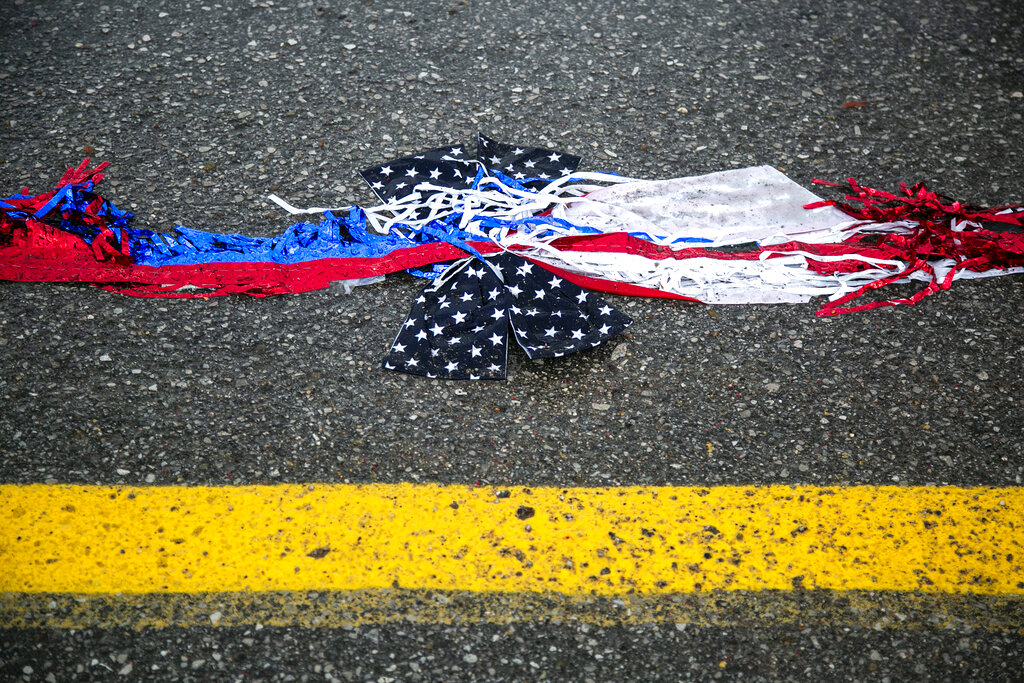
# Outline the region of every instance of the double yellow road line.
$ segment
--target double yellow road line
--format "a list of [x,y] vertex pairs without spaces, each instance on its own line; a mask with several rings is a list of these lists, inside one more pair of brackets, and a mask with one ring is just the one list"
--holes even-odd
[[[292,604],[328,593],[337,599],[321,610],[327,622],[355,622],[389,602],[404,602],[406,612],[430,619],[438,604],[469,602],[477,614],[488,600],[498,606],[493,619],[519,611],[530,615],[556,603],[556,610],[585,613],[579,605],[620,606],[630,602],[651,619],[676,619],[681,608],[664,615],[660,605],[726,601],[795,600],[794,596],[827,595],[829,601],[867,600],[928,603],[935,595],[1000,603],[1016,613],[1024,602],[1024,488],[732,486],[728,487],[508,488],[407,484],[385,485],[312,485],[231,487],[0,486],[0,618],[12,623],[69,625],[96,618],[74,614],[76,605],[110,601],[155,606],[162,600],[208,595],[239,606],[234,620],[272,620],[282,601]],[[151,625],[188,622],[187,618],[153,617]],[[38,615],[44,601],[64,616]]]

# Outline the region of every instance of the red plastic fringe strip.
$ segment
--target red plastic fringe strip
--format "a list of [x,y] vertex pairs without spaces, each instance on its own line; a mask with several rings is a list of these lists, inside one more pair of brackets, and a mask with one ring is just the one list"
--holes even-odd
[[[905,222],[910,232],[903,234],[872,231],[869,225],[853,226],[859,231],[843,244],[860,247],[860,252],[883,258],[903,260],[908,266],[900,273],[866,284],[857,290],[826,304],[817,312],[817,316],[828,316],[902,304],[913,304],[941,289],[949,289],[958,270],[971,270],[979,272],[1024,266],[1024,232],[998,232],[981,227],[985,223],[998,223],[1010,229],[1024,226],[1024,205],[1018,204],[990,208],[974,206],[955,201],[931,191],[922,182],[909,188],[901,182],[898,194],[863,187],[850,177],[847,181],[852,192],[844,198],[858,206],[837,201],[823,201],[805,205],[809,209],[833,205],[854,218],[870,223]],[[871,291],[893,283],[919,271],[929,274],[931,282],[910,297],[849,306],[843,306]],[[939,280],[933,264],[948,259],[955,263]],[[840,264],[811,264],[819,273],[823,267],[835,269]],[[815,179],[813,183],[836,187],[841,185]]]

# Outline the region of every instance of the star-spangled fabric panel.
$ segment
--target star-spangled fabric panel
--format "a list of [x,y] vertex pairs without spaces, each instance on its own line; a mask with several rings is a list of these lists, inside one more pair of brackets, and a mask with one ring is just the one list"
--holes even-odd
[[385,202],[396,200],[411,194],[418,183],[427,182],[445,187],[465,189],[472,185],[476,175],[477,165],[472,157],[467,157],[463,145],[451,145],[419,153],[413,156],[396,159],[381,165],[362,170],[360,175],[381,201]]
[[514,271],[506,276],[507,290],[512,296],[510,307],[510,321],[516,340],[530,359],[558,357],[596,346],[626,329],[633,322],[630,318],[610,306],[598,296],[531,262],[519,258],[521,262]]
[[523,181],[532,178],[540,178],[527,186],[541,185],[574,172],[581,163],[581,157],[566,153],[539,147],[526,147],[500,142],[478,133],[477,140],[477,159],[489,169],[496,170],[513,179]]
[[466,259],[452,264],[447,273],[421,292],[383,362],[383,368],[434,378],[459,379],[505,379],[508,327],[507,319],[508,295],[500,279],[491,269],[477,259]]
[[386,369],[442,379],[505,379],[510,325],[511,333],[530,358],[552,358],[591,348],[622,332],[633,321],[593,294],[514,254],[505,252],[486,257],[493,269],[478,259],[468,259],[458,262],[415,300],[413,307],[381,365]]

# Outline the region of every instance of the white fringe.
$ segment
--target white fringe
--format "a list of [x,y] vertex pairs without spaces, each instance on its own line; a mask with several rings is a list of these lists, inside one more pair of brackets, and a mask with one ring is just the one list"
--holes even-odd
[[[809,244],[839,244],[853,231],[909,233],[913,225],[901,222],[864,225],[831,206],[807,211],[803,206],[822,199],[768,165],[655,182],[602,173],[575,173],[552,182],[539,191],[515,189],[490,176],[483,176],[474,188],[454,189],[421,182],[410,196],[363,210],[376,233],[422,228],[434,220],[458,214],[458,228],[529,257],[582,275],[651,288],[717,304],[802,303],[818,296],[836,299],[872,281],[898,273],[907,266],[901,261],[850,255],[827,257],[800,251],[765,251],[758,260],[725,260],[706,257],[657,260],[625,253],[561,251],[550,244],[560,238],[594,233],[628,233],[675,250],[690,247],[738,247],[752,242],[763,247],[797,241]],[[819,275],[808,267],[808,257],[816,261],[853,260],[871,266],[861,272]],[[516,222],[546,212],[570,225],[549,224],[489,229],[481,227],[485,218]],[[324,212],[321,208],[299,209],[271,194],[270,199],[292,214]],[[1024,271],[1020,268],[993,272],[959,271],[956,278],[972,278]],[[956,264],[951,260],[932,264],[940,277]],[[920,271],[906,279],[926,280],[931,278]]]

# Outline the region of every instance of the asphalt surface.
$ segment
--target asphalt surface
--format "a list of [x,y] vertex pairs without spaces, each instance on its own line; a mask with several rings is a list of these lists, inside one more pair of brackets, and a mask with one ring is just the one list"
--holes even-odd
[[[271,191],[296,204],[339,205],[372,201],[355,172],[395,157],[484,134],[583,154],[584,168],[661,179],[759,164],[774,165],[798,182],[849,177],[880,189],[921,180],[945,195],[989,206],[1023,201],[1024,2],[906,3],[540,2],[301,3],[279,2],[24,3],[0,6],[0,189],[44,191],[84,156],[112,162],[103,195],[137,214],[138,225],[166,231],[176,225],[271,236],[292,222],[264,198]],[[1024,469],[1022,278],[962,282],[915,305],[818,320],[814,305],[709,307],[688,303],[607,297],[636,320],[628,334],[586,354],[540,363],[511,353],[508,382],[440,382],[385,372],[378,364],[421,284],[402,275],[346,294],[341,288],[288,297],[157,301],[116,296],[90,287],[0,283],[0,482],[204,484],[403,481],[572,486],[739,483],[1020,485]],[[430,680],[668,680],[712,678],[1016,680],[1024,668],[1021,636],[959,629],[877,630],[863,627],[776,625],[769,616],[746,627],[596,626],[545,621],[506,626],[393,623],[344,631],[311,629],[7,630],[0,637],[0,669],[7,678],[267,679]]]

